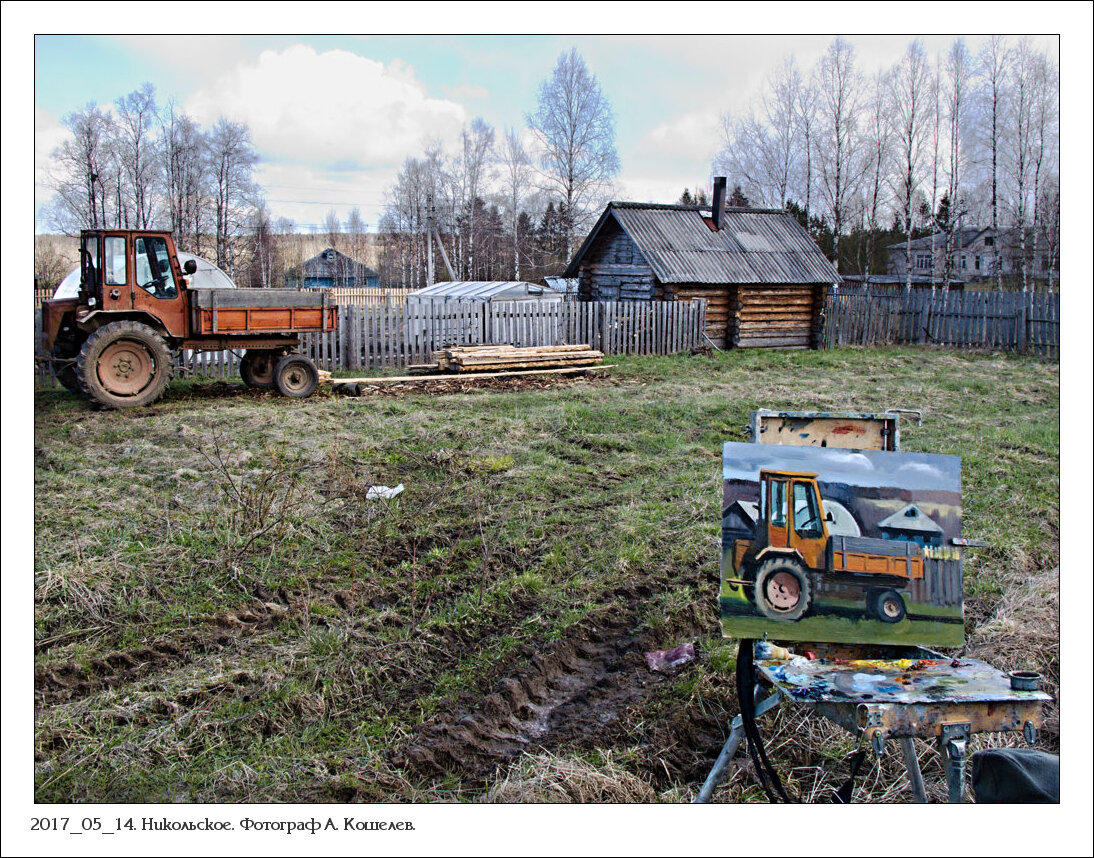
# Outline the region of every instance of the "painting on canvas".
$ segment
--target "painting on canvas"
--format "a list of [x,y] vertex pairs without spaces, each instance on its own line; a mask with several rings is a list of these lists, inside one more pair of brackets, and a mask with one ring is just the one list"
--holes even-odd
[[961,472],[959,456],[751,444],[729,442],[724,445],[720,611],[724,635],[740,638],[851,643],[894,644],[957,647],[963,644],[961,533]]

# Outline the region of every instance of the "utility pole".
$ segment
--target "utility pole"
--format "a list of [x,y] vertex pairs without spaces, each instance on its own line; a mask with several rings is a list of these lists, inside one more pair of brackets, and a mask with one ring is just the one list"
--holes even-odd
[[427,227],[428,243],[427,266],[427,286],[433,286],[435,281],[434,274],[433,241],[434,224],[433,221],[433,198],[431,193],[427,195]]

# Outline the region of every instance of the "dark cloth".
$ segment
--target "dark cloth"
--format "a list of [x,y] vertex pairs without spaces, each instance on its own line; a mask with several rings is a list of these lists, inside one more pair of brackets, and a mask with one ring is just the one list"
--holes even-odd
[[1059,803],[1059,757],[1031,749],[989,749],[972,754],[972,785],[976,803]]

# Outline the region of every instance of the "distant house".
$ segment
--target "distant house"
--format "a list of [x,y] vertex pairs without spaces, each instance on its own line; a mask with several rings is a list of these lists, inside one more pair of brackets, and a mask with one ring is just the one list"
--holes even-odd
[[[951,252],[951,281],[961,284],[992,278],[996,275],[996,264],[1001,265],[1000,272],[1004,277],[1014,278],[1021,275],[1021,256],[1020,235],[1016,229],[1001,230],[985,229],[961,229],[955,232]],[[946,254],[946,233],[938,233],[911,241],[911,262],[914,286],[939,283],[944,274]],[[902,242],[886,247],[888,274],[895,283],[904,284],[909,264],[907,242]],[[1030,259],[1029,273],[1034,278],[1047,279],[1052,268],[1052,261],[1048,252],[1039,249],[1036,257]],[[1027,253],[1032,253],[1032,236],[1027,233]],[[876,282],[878,278],[871,277],[871,282]]]
[[380,288],[380,276],[378,272],[333,248],[329,247],[307,260],[300,266],[289,271],[286,276],[286,285],[294,288],[317,289],[342,288]]
[[883,539],[912,541],[924,546],[942,544],[944,533],[942,528],[915,504],[908,504],[895,513],[879,522],[877,526]]
[[676,301],[707,300],[707,336],[717,347],[818,347],[823,325],[823,309],[828,288],[840,281],[839,275],[795,217],[782,209],[725,208],[725,178],[715,179],[714,206],[610,202],[562,276],[578,279],[579,298],[585,301],[623,300]]

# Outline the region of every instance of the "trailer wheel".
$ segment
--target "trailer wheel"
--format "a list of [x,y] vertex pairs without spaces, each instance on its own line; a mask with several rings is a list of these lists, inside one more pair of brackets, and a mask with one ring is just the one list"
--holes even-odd
[[172,373],[172,355],[163,338],[149,326],[136,321],[122,320],[105,325],[92,333],[82,347],[77,361],[76,378],[93,401],[108,408],[139,407],[149,405],[161,396],[169,384]]
[[262,349],[264,350],[246,350],[240,365],[240,375],[245,385],[251,388],[265,390],[274,389],[274,370],[279,358],[275,351]]
[[903,599],[899,593],[893,590],[884,590],[875,593],[872,597],[870,606],[873,614],[880,620],[887,623],[898,623],[906,617],[906,607]]
[[799,564],[786,558],[776,557],[764,561],[757,570],[755,578],[754,595],[755,604],[760,612],[768,618],[789,621],[798,620],[808,611],[812,598],[812,587],[808,574]]
[[305,398],[311,395],[318,385],[318,371],[310,359],[300,354],[290,354],[281,358],[277,363],[273,373],[275,386],[282,395],[292,398]]

